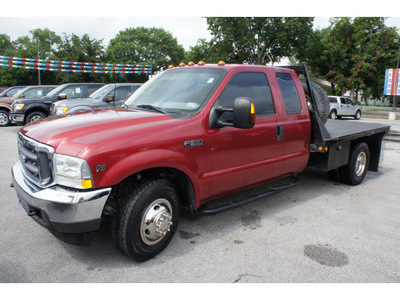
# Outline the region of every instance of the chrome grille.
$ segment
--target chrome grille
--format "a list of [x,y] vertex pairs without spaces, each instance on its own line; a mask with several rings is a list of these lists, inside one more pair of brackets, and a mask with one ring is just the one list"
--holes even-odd
[[19,155],[19,159],[22,165],[26,175],[29,179],[35,183],[40,186],[44,186],[49,184],[53,181],[52,170],[52,156],[55,150],[50,146],[43,144],[31,139],[20,133],[19,132],[18,149]]

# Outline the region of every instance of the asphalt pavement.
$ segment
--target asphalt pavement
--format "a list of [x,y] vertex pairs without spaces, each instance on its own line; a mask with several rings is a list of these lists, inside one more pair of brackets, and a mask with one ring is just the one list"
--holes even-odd
[[[311,283],[325,282],[400,283],[400,184],[400,143],[384,140],[381,165],[378,173],[368,172],[365,181],[360,186],[349,186],[330,181],[324,173],[308,169],[300,175],[301,184],[248,205],[215,215],[192,218],[181,218],[177,231],[170,245],[156,257],[144,263],[137,263],[123,256],[112,244],[109,225],[105,224],[90,247],[74,246],[61,242],[27,216],[17,199],[15,191],[10,187],[10,169],[17,160],[17,133],[20,127],[13,126],[0,129],[0,174],[1,178],[0,189],[0,225],[2,229],[0,235],[0,282],[5,283],[46,283],[60,282],[73,283],[110,282],[133,283],[199,283]],[[392,128],[400,128],[400,121],[391,121]],[[368,122],[378,122],[382,120],[364,120]],[[343,120],[350,124],[353,120]]]

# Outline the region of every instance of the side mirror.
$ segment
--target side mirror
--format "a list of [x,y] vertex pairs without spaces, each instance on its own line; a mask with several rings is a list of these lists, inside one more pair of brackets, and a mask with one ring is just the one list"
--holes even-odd
[[248,99],[244,98],[237,98],[234,103],[233,114],[233,127],[238,128],[246,129],[250,129],[254,127],[256,117],[254,103]]
[[[209,124],[211,129],[215,129],[224,127],[229,126],[242,129],[250,129],[254,127],[256,117],[254,104],[250,99],[246,98],[236,98],[234,104],[233,108],[216,107],[211,110]],[[233,113],[233,117],[232,122],[228,122],[221,117],[224,112],[229,112]]]
[[58,95],[57,99],[59,100],[63,100],[67,99],[67,95],[65,94],[62,94]]

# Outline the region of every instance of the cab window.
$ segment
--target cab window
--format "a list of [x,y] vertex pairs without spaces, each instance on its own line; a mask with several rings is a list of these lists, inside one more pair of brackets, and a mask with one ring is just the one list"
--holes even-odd
[[291,74],[285,73],[276,73],[276,77],[280,88],[284,104],[285,111],[287,115],[300,114],[301,112],[301,104],[297,89],[295,83]]
[[[223,91],[220,96],[217,103],[222,106],[228,108],[233,108],[233,105],[236,98],[247,98],[253,101],[257,117],[258,116],[264,116],[275,115],[275,110],[274,103],[269,83],[265,73],[257,72],[242,72],[233,76],[233,77]],[[232,113],[224,113],[226,114],[232,115]],[[227,120],[226,116],[222,117]]]

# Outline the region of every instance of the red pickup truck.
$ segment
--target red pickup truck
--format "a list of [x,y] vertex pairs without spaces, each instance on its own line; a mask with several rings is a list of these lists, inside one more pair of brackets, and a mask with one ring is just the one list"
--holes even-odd
[[[185,66],[166,70],[144,85],[126,101],[122,107],[48,118],[21,128],[18,137],[19,160],[12,169],[12,180],[20,202],[30,216],[62,240],[77,244],[88,244],[104,219],[111,219],[112,234],[119,249],[127,256],[139,261],[144,261],[156,255],[168,245],[177,227],[181,209],[211,214],[256,200],[266,195],[299,182],[296,176],[309,165],[326,171],[335,180],[354,185],[362,182],[367,170],[378,171],[382,139],[389,126],[356,123],[352,128],[347,122],[329,120],[324,126],[329,114],[329,101],[323,89],[309,81],[306,65],[284,68],[247,65],[226,65],[222,62],[217,65],[205,65]],[[276,186],[264,193],[218,205],[218,201],[210,201],[285,177],[291,178],[287,184]]]

